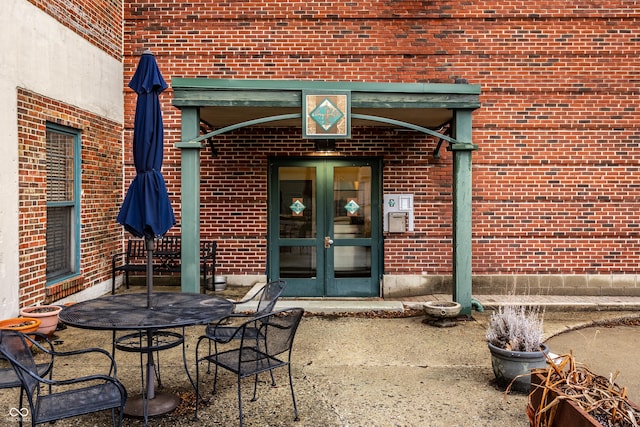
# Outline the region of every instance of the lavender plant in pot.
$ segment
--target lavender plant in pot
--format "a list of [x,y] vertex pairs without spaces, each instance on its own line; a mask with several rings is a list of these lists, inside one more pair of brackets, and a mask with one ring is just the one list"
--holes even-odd
[[529,392],[531,380],[531,368],[546,368],[548,348],[543,342],[543,315],[538,308],[530,308],[520,305],[507,305],[501,307],[490,316],[486,337],[491,355],[492,367],[498,384],[503,387],[508,387],[512,390],[525,393]]

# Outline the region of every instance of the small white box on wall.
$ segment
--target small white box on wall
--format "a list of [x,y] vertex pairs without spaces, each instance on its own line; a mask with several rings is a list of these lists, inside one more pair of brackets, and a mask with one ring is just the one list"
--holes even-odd
[[[383,196],[384,198],[384,203],[383,228],[385,232],[399,232],[414,231],[414,219],[413,194],[387,194]],[[391,228],[391,215],[396,213],[405,214],[396,217],[394,214],[394,226]],[[400,221],[403,225],[403,229],[399,231]]]
[[389,232],[402,233],[406,232],[406,226],[407,212],[392,212],[388,214],[389,218]]

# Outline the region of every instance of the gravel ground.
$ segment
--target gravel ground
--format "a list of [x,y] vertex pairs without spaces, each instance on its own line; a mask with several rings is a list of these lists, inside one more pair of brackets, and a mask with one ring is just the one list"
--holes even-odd
[[[257,401],[251,403],[252,379],[243,380],[243,405],[245,426],[529,426],[525,411],[527,396],[517,394],[506,395],[495,385],[484,335],[488,313],[476,313],[473,320],[461,322],[453,328],[438,328],[423,324],[424,316],[389,318],[377,315],[364,316],[308,316],[303,319],[294,344],[293,368],[294,384],[300,415],[299,421],[295,422],[285,369],[276,370],[277,387],[271,388],[266,373],[260,377]],[[200,411],[198,422],[193,420],[193,392],[184,371],[180,347],[160,353],[162,391],[179,393],[183,400],[175,411],[150,419],[150,426],[229,426],[238,424],[236,379],[229,372],[222,372],[219,381],[219,391]],[[111,333],[67,328],[56,332],[57,349],[61,351],[98,345],[110,350]],[[628,313],[549,313],[545,319],[545,332],[549,336],[587,324],[595,320],[621,317]],[[119,377],[132,396],[141,390],[138,354],[118,352],[116,356]],[[110,425],[110,414],[104,412],[56,422],[57,427],[77,426],[81,427]],[[64,376],[76,376],[97,371],[102,367],[92,358],[59,367],[58,373]],[[0,402],[4,415],[0,415],[1,425],[12,425],[16,420],[8,414],[18,401],[18,390],[1,390]],[[187,330],[187,355],[190,371],[194,373],[194,344],[203,327],[194,327]],[[143,423],[137,418],[125,418],[124,426],[139,426]],[[212,377],[205,374],[203,383],[209,397]]]

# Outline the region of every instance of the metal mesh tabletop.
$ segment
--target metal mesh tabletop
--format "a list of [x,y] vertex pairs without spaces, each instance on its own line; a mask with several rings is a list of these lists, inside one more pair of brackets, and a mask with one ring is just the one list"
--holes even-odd
[[123,330],[162,329],[202,324],[217,320],[230,314],[233,308],[233,304],[224,298],[194,293],[157,292],[151,294],[150,303],[150,308],[147,307],[147,294],[122,294],[102,297],[78,303],[64,308],[58,316],[61,321],[71,326],[89,329]]

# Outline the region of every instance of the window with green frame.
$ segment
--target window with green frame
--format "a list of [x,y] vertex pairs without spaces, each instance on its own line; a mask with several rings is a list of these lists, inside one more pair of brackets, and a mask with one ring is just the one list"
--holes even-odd
[[80,131],[52,124],[47,124],[46,133],[47,199],[46,255],[46,269],[47,285],[79,273],[79,248],[80,216],[79,212],[80,200],[80,150],[81,144]]

